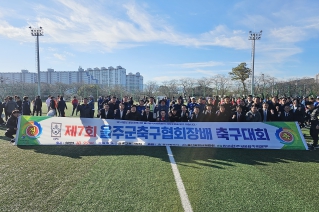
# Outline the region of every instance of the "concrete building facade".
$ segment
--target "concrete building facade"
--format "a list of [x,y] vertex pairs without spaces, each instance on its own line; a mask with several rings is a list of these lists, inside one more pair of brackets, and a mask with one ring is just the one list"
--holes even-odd
[[[93,84],[97,84],[106,86],[111,87],[116,85],[120,85],[126,88],[127,91],[143,91],[143,76],[141,76],[139,72],[135,74],[130,73],[126,76],[126,69],[120,66],[114,67],[111,66],[107,68],[103,67],[99,68],[89,68],[85,70],[81,67],[78,68],[78,71],[54,71],[54,69],[50,68],[45,71],[40,72],[40,82],[51,84],[59,83],[70,84],[74,83]],[[38,77],[37,73],[33,73],[26,70],[21,70],[21,72],[16,72],[12,73],[8,72],[2,73],[0,71],[0,77],[1,83],[9,84],[10,83],[38,83]]]

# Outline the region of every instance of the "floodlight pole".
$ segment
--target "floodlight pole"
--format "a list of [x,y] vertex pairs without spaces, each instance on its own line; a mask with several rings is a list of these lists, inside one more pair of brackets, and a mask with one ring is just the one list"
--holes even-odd
[[43,36],[43,31],[42,27],[36,28],[32,28],[30,25],[31,34],[32,36],[36,36],[36,50],[37,66],[37,70],[38,74],[37,78],[38,82],[38,94],[41,98],[40,83],[40,66],[39,49],[39,36]]
[[255,40],[259,40],[261,39],[262,31],[262,30],[258,33],[254,33],[256,32],[249,31],[249,40],[252,40],[252,70],[251,87],[251,95],[254,96],[254,68],[255,52]]

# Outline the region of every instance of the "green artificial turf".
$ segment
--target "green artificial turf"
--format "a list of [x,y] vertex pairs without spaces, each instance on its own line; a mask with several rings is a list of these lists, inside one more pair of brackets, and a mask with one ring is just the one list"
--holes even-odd
[[[0,211],[171,211],[183,211],[180,199],[165,147],[107,146],[15,146],[10,144],[9,139],[4,137],[5,128],[0,129]],[[263,150],[196,148],[180,148],[174,147],[172,150],[193,209],[195,211],[312,211],[318,211],[317,201],[319,196],[317,181],[318,174],[319,151]],[[303,129],[307,143],[311,142],[308,129]],[[69,108],[66,112],[66,116],[70,116],[72,107],[69,103]]]
[[178,167],[191,203],[194,211],[318,211],[318,206],[317,201],[319,197],[317,180],[319,156],[318,152],[305,151],[261,150],[235,149],[172,148]]
[[98,146],[25,146],[19,147],[11,145],[8,141],[0,140],[0,211],[183,211],[180,200],[165,148],[152,147]]

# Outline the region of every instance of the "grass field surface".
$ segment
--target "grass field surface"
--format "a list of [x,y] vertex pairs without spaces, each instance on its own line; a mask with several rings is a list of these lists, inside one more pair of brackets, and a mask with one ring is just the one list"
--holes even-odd
[[[184,211],[165,147],[109,146],[15,146],[10,144],[9,139],[4,137],[5,128],[0,128],[0,211],[174,211]],[[184,148],[173,147],[172,151],[192,207],[194,211],[311,211],[319,211],[317,203],[319,196],[317,179],[318,173],[319,151],[260,150],[238,149]],[[304,131],[309,142],[308,129]],[[66,115],[70,115],[71,107],[70,105]]]

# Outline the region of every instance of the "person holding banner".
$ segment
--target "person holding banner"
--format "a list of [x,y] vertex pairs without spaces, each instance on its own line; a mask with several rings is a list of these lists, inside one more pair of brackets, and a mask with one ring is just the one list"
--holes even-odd
[[7,130],[5,134],[5,136],[11,139],[11,143],[14,143],[15,141],[14,137],[12,136],[15,135],[17,131],[18,117],[20,114],[19,110],[13,110],[11,115],[6,124]]
[[310,129],[310,134],[313,140],[313,144],[311,145],[309,149],[312,150],[316,150],[317,147],[318,149],[318,142],[319,124],[318,118],[319,114],[319,108],[314,106],[314,103],[312,102],[307,102],[306,105],[309,110],[308,109],[308,114],[310,121],[311,124]]

